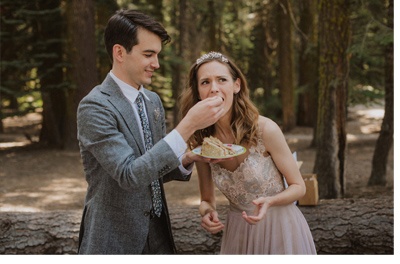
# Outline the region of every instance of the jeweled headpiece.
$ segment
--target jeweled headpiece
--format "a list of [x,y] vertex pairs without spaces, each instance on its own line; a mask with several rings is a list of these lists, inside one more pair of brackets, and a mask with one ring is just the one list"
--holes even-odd
[[196,64],[198,65],[202,63],[204,60],[213,59],[219,59],[224,62],[227,63],[228,63],[228,59],[223,55],[221,53],[212,51],[213,52],[210,52],[201,56],[201,57],[196,60]]

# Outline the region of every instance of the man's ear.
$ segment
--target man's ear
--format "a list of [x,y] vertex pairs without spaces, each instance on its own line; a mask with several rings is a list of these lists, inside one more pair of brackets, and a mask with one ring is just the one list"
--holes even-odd
[[114,60],[119,61],[117,62],[122,62],[123,60],[124,55],[126,52],[125,48],[122,46],[118,44],[115,44],[113,47],[113,56]]

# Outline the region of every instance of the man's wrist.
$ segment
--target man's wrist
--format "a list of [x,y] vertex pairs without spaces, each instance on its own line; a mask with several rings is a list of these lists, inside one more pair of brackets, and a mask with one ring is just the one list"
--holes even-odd
[[185,142],[187,142],[192,134],[196,131],[196,129],[191,127],[190,123],[188,124],[184,118],[175,128],[177,131],[181,136]]
[[184,155],[184,160],[183,158],[182,164],[184,167],[188,167],[189,166],[194,162],[189,156],[186,152]]

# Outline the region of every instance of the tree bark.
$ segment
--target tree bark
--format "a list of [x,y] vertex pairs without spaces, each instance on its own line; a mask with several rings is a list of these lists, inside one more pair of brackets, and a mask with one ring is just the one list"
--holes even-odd
[[218,52],[216,40],[217,36],[216,34],[217,30],[217,22],[216,24],[217,17],[216,19],[215,5],[214,0],[208,0],[207,3],[208,7],[208,11],[209,19],[208,28],[209,46],[209,51],[213,51],[217,50]]
[[278,36],[279,40],[278,50],[279,54],[279,78],[282,107],[282,116],[283,122],[282,127],[283,131],[289,131],[296,126],[296,117],[294,112],[295,108],[295,103],[294,86],[293,77],[294,73],[293,64],[292,32],[291,21],[289,11],[289,4],[288,0],[280,0],[280,8],[278,8],[278,25],[279,27],[278,32],[280,32]]
[[38,15],[33,26],[35,35],[38,43],[43,43],[34,45],[35,49],[35,53],[37,57],[43,57],[39,61],[37,69],[40,82],[40,88],[43,105],[42,118],[42,127],[40,133],[40,142],[49,146],[60,148],[62,147],[63,127],[65,120],[66,95],[65,90],[66,86],[63,83],[63,70],[61,66],[63,62],[62,39],[62,23],[60,6],[61,0],[53,1],[42,1],[36,1],[36,12],[47,12],[47,15]]
[[[96,1],[95,6],[95,23],[96,23],[95,27],[97,31],[96,35],[98,39],[104,39],[104,33],[106,25],[110,17],[120,8],[118,4],[114,1]],[[97,80],[103,80],[111,69],[112,63],[105,49],[104,45],[99,45],[97,53]],[[97,40],[97,44],[101,41]],[[103,43],[103,41],[100,42]]]
[[275,34],[275,24],[277,20],[275,17],[276,3],[264,1],[259,3],[259,5],[255,10],[255,24],[252,30],[251,37],[254,47],[251,51],[249,62],[249,69],[247,75],[248,84],[251,88],[253,102],[257,105],[261,115],[268,116],[272,118],[276,118],[281,115],[281,111],[277,109],[272,102],[274,97],[273,92],[276,81],[274,76],[275,72],[274,64],[276,61],[276,50],[277,42]]
[[66,114],[64,145],[65,149],[75,150],[79,148],[76,133],[77,129],[76,120],[76,114],[78,105],[81,100],[94,86],[98,84],[96,64],[95,17],[95,9],[93,0],[75,0],[67,2],[68,43],[69,47],[68,51],[69,61],[71,66],[68,70],[69,78],[73,84],[68,90],[68,98]]
[[[394,75],[393,71],[394,67],[394,56],[393,43],[389,43],[385,49],[385,112],[380,131],[376,144],[373,156],[371,174],[368,183],[369,186],[377,185],[386,186],[386,171],[388,156],[390,151],[393,146],[394,120]],[[393,29],[393,0],[391,0],[388,10],[388,27]]]
[[320,25],[319,32],[319,93],[317,126],[316,141],[317,149],[314,173],[318,174],[319,184],[319,193],[321,198],[329,199],[343,197],[345,186],[344,177],[346,141],[346,119],[347,101],[348,63],[349,59],[347,54],[347,50],[349,45],[349,25],[348,0],[333,1],[321,0],[319,4],[320,11],[319,16]]
[[317,47],[318,43],[317,16],[317,0],[304,0],[297,3],[299,5],[300,13],[300,19],[299,26],[300,32],[299,37],[300,41],[299,60],[298,76],[299,95],[298,102],[297,125],[301,126],[316,127],[318,104],[318,66]]
[[[321,200],[318,206],[299,206],[309,224],[316,246],[318,254],[394,254],[394,213],[393,197],[388,196],[374,199],[353,199]],[[33,213],[19,212],[0,212],[0,254],[76,254],[77,250],[79,229],[82,211],[78,210],[57,211]],[[220,241],[223,233],[212,235],[203,230],[200,225],[200,218],[197,207],[170,206],[170,212],[174,237],[177,248],[179,254],[218,254],[220,247]],[[225,214],[228,209],[227,205],[219,207],[220,220],[225,221]]]
[[179,97],[184,89],[186,84],[187,74],[189,66],[187,62],[191,61],[188,54],[190,49],[189,32],[190,28],[188,3],[187,0],[179,0],[179,20],[178,24],[179,28],[178,50],[176,55],[179,60],[175,62],[174,68],[173,93],[173,98],[175,102],[173,112],[173,127],[177,126],[180,120],[179,111],[180,105],[178,104],[179,100]]

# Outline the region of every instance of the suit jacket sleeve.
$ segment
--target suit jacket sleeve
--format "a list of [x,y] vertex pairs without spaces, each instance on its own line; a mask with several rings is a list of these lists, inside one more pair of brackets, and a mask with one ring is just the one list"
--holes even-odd
[[[152,149],[144,153],[143,148],[137,140],[138,136],[136,123],[133,112],[128,100],[120,95],[118,101],[114,101],[113,97],[106,94],[99,89],[95,89],[90,96],[85,97],[81,102],[78,109],[78,136],[83,162],[90,165],[84,168],[92,168],[94,170],[99,166],[118,182],[123,189],[142,188],[145,186],[149,186],[151,182],[173,171],[172,178],[177,178],[182,177],[182,174],[176,170],[180,163],[172,150],[164,140],[160,140],[155,143]],[[162,130],[161,135],[166,133]]]

